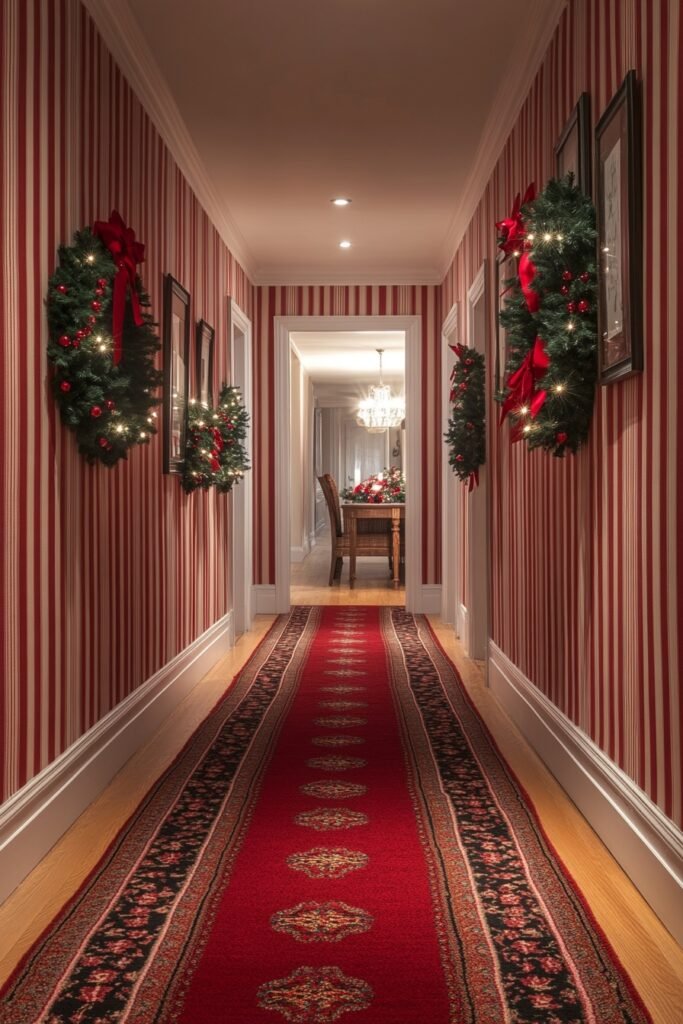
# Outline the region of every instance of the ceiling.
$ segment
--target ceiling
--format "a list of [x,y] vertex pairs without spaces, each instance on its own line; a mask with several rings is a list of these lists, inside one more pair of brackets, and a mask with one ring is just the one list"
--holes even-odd
[[[149,110],[219,229],[256,283],[440,281],[473,208],[472,198],[492,168],[509,128],[510,105],[519,104],[564,0],[207,0],[85,0],[103,36]],[[351,197],[353,204],[340,210],[329,202],[335,196]],[[353,242],[348,250],[338,248],[344,238]]]
[[369,386],[379,381],[379,357],[376,349],[382,349],[382,381],[391,385],[394,395],[404,394],[405,360],[405,337],[403,331],[360,331],[354,332],[334,331],[290,332],[290,341],[307,374],[313,383],[317,404],[321,406],[356,406],[367,394]]

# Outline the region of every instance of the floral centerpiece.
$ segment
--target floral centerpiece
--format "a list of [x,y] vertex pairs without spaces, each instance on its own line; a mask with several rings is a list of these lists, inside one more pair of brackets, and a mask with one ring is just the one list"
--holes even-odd
[[341,493],[341,497],[346,501],[358,503],[405,503],[405,477],[399,468],[393,466],[375,475],[369,477],[354,487],[345,488]]

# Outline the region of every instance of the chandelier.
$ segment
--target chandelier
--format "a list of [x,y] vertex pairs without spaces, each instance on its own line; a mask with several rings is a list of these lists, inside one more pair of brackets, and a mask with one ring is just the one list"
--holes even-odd
[[379,357],[379,384],[370,387],[369,396],[360,403],[356,420],[357,424],[366,428],[369,433],[380,433],[390,428],[399,427],[405,417],[405,405],[402,399],[392,396],[390,386],[382,383],[382,355],[384,350],[377,350]]

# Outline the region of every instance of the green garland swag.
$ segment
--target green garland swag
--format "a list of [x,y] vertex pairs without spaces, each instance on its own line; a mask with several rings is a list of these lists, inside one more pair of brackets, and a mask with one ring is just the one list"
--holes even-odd
[[451,374],[451,415],[448,422],[448,432],[444,435],[449,451],[449,463],[461,481],[468,484],[471,491],[478,482],[478,472],[486,457],[485,422],[485,359],[482,353],[459,344],[451,347],[458,359]]
[[[134,445],[147,444],[157,432],[157,414],[153,410],[160,400],[153,394],[161,386],[162,374],[154,368],[154,357],[160,346],[148,308],[149,300],[134,269],[135,263],[130,259],[123,270],[104,241],[88,227],[75,234],[73,244],[59,248],[59,265],[50,279],[47,300],[49,336],[47,356],[55,371],[52,386],[62,420],[76,434],[79,450],[90,462],[100,461],[109,466],[115,465]],[[125,305],[121,303],[120,350],[113,336],[113,310],[116,279],[122,272],[127,275]],[[133,243],[140,263],[144,246]]]
[[586,440],[591,422],[597,374],[597,296],[595,211],[591,199],[573,184],[572,174],[562,180],[552,179],[536,199],[528,189],[525,204],[516,203],[511,217],[499,223],[499,247],[509,255],[520,257],[516,276],[505,282],[508,297],[505,309],[498,316],[507,333],[507,361],[504,391],[495,397],[503,404],[501,421],[509,414],[512,420],[512,441],[525,440],[531,449],[540,447],[562,458],[568,451],[575,453]]
[[228,493],[249,468],[246,449],[244,444],[250,418],[242,403],[239,388],[223,385],[219,398],[219,404],[216,409],[190,404],[188,415],[188,424],[185,459],[182,480],[183,489],[189,493],[199,488],[206,489],[215,486],[219,493]]

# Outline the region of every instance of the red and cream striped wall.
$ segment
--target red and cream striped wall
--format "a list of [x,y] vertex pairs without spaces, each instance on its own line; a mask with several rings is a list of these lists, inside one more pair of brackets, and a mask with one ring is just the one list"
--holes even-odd
[[0,232],[2,259],[0,294],[0,517],[0,600],[2,604],[0,716],[0,797],[7,798],[228,611],[229,499],[203,494],[185,496],[176,477],[162,476],[160,437],[112,470],[86,465],[77,453],[73,438],[60,424],[48,388],[44,296],[59,242],[70,240],[74,230],[118,209],[147,247],[142,274],[157,316],[161,315],[162,275],[170,271],[192,293],[192,322],[204,317],[216,330],[215,387],[228,375],[226,295],[232,295],[249,316],[254,311],[253,289],[214,229],[102,42],[78,0],[5,0],[0,7],[0,67],[3,114],[0,129]]
[[514,664],[644,790],[679,825],[682,819],[681,670],[683,535],[683,427],[679,397],[683,383],[683,362],[677,349],[683,320],[680,247],[683,225],[683,81],[681,63],[683,21],[679,0],[570,0],[532,87],[443,285],[443,310],[464,299],[482,260],[495,261],[494,222],[509,212],[514,195],[534,179],[540,186],[553,172],[553,146],[582,90],[590,93],[594,125],[630,67],[642,78],[644,182],[643,187],[644,235],[643,261],[645,373],[599,390],[589,446],[578,457],[559,460],[509,445],[507,430],[494,430],[490,466],[493,483],[493,639]]

